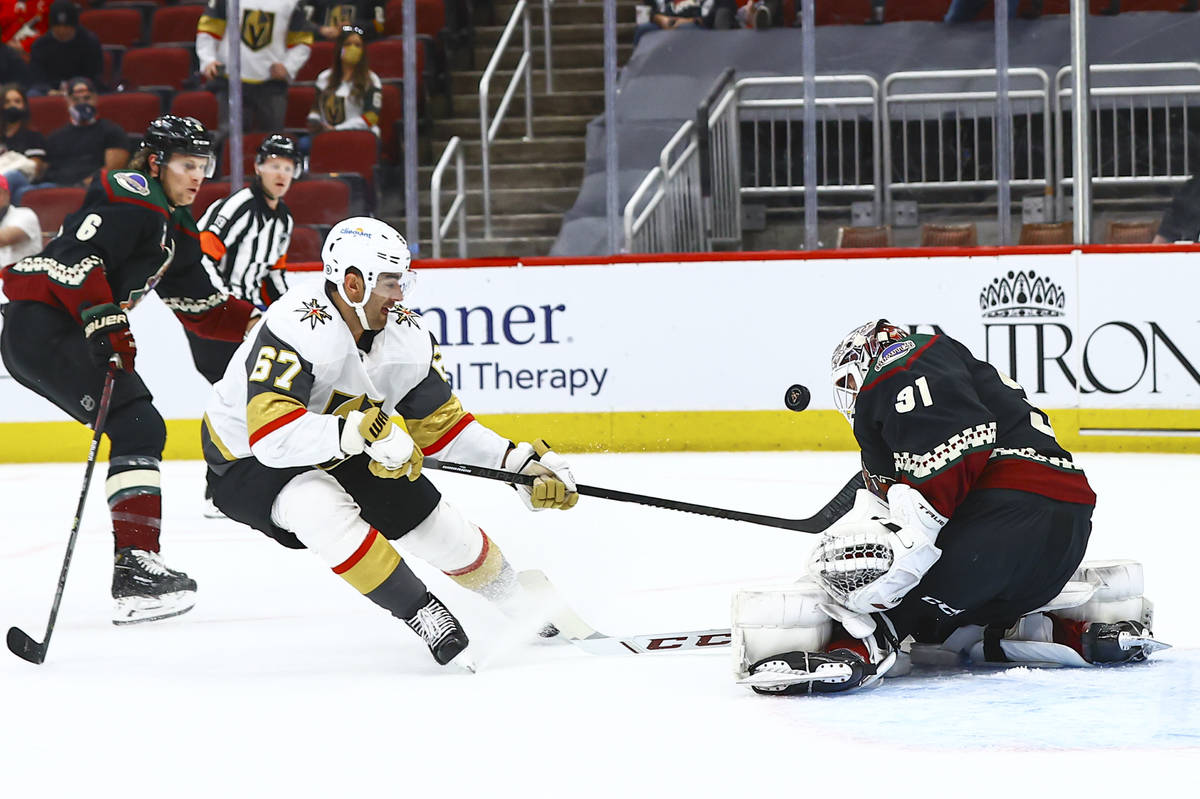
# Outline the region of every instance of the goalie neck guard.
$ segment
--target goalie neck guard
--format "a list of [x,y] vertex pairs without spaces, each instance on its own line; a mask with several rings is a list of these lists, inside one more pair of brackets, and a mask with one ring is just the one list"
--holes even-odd
[[848,333],[834,350],[831,364],[835,406],[853,427],[855,401],[869,371],[876,358],[889,343],[900,340],[909,334],[904,330],[882,318],[859,326]]

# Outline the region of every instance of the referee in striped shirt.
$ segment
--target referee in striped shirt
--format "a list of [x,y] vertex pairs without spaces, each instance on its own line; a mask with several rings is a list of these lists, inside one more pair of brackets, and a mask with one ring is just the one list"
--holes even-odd
[[[294,221],[282,199],[294,180],[301,176],[303,161],[295,141],[287,136],[273,134],[263,141],[256,153],[255,174],[250,185],[211,205],[198,223],[204,252],[203,263],[215,285],[221,286],[234,296],[248,301],[263,309],[286,291],[284,268]],[[238,344],[201,338],[187,332],[196,369],[212,384],[220,380]]]

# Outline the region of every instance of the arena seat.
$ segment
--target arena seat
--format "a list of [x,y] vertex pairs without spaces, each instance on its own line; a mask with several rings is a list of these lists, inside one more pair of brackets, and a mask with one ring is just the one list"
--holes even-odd
[[333,173],[346,172],[359,174],[369,181],[373,181],[373,173],[378,161],[379,140],[368,130],[344,130],[321,133],[313,138],[309,166],[312,171]]
[[310,179],[306,178],[293,184],[284,199],[297,225],[333,225],[349,216],[350,198],[350,187],[345,181],[334,179]]
[[188,91],[175,94],[171,100],[170,113],[182,116],[190,116],[195,118],[211,131],[215,131],[219,126],[219,107],[215,94],[208,91]]
[[1069,221],[1054,223],[1026,223],[1022,225],[1019,240],[1019,245],[1054,245],[1069,244],[1073,243],[1074,233],[1073,222]]
[[60,96],[43,96],[41,97],[29,97],[28,102],[30,113],[30,123],[32,128],[46,136],[69,123],[69,115],[65,99]]
[[977,229],[975,223],[949,224],[926,223],[922,225],[920,236],[920,247],[973,247],[978,245]]
[[183,5],[179,6],[167,6],[156,10],[151,23],[150,43],[157,45],[180,43],[194,43],[196,38],[197,24],[205,9],[204,5]]
[[1137,220],[1135,221],[1110,221],[1107,226],[1105,239],[1106,243],[1115,244],[1126,244],[1151,243],[1159,227],[1159,220]]
[[139,137],[144,133],[150,122],[162,114],[162,101],[158,94],[151,92],[125,92],[101,95],[97,99],[97,110],[100,117],[114,122],[127,132]]
[[287,263],[303,263],[320,262],[324,236],[316,228],[306,225],[296,224],[293,228],[290,244],[287,254]]
[[198,221],[209,206],[215,202],[228,196],[230,192],[231,186],[229,182],[225,180],[204,181],[191,207],[194,218]]
[[309,58],[295,76],[294,83],[309,82],[315,81],[321,72],[331,67],[335,45],[332,41],[315,41],[311,46],[311,50]]
[[403,99],[399,85],[395,82],[385,82],[382,86],[381,106],[379,116],[379,126],[381,133],[381,154],[383,159],[390,163],[398,163],[400,159],[402,133],[397,124],[403,118]]
[[80,11],[79,20],[80,26],[92,32],[100,41],[102,45],[118,45],[128,48],[143,43],[143,17],[139,11],[129,8],[103,8]]
[[86,189],[75,187],[56,187],[27,190],[22,196],[21,205],[35,211],[43,234],[54,234],[60,227],[65,217],[79,209],[86,193]]
[[123,84],[129,88],[146,88],[160,86],[165,86],[178,91],[193,74],[193,53],[184,47],[146,47],[128,51],[124,57],[121,70]]
[[[254,174],[254,161],[257,149],[262,142],[271,133],[261,132],[248,132],[243,134],[242,144],[243,154],[243,176],[247,179]],[[221,162],[217,173],[224,177],[229,177],[230,154],[231,140],[226,138],[222,150]]]
[[864,227],[842,226],[838,231],[837,248],[865,248],[888,247],[892,245],[892,239],[891,226],[884,226]]
[[316,94],[315,86],[305,85],[299,86],[293,85],[288,87],[287,107],[284,124],[285,128],[298,130],[307,129],[307,116],[313,105]]

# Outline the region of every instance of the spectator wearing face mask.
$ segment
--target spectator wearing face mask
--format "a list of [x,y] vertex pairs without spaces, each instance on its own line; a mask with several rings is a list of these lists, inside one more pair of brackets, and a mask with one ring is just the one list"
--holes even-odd
[[6,179],[15,201],[27,185],[41,181],[47,166],[46,155],[47,142],[44,136],[29,126],[29,111],[25,91],[17,84],[0,85],[0,174]]
[[128,137],[120,127],[110,120],[99,118],[97,114],[95,84],[85,77],[76,77],[68,82],[67,100],[70,123],[50,134],[47,145],[47,158],[49,165],[44,177],[49,184],[64,186],[87,186],[95,173],[99,168],[120,169],[126,165],[130,156]]
[[[378,75],[369,69],[364,48],[364,34],[361,28],[348,26],[342,28],[336,40],[331,68],[321,71],[315,83],[317,91],[307,122],[312,135],[334,130],[370,130],[377,138],[381,135],[378,122],[383,87]],[[308,152],[311,145],[311,136],[301,139],[301,151]]]
[[63,93],[60,87],[63,82],[75,76],[87,77],[95,84],[100,81],[103,71],[103,60],[101,44],[94,34],[79,25],[79,8],[68,0],[57,0],[50,8],[48,32],[36,40],[31,48],[30,65],[33,74],[32,95]]

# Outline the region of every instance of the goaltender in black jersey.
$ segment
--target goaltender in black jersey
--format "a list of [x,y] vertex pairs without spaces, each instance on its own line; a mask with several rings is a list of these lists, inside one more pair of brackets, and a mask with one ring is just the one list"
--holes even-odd
[[854,508],[826,531],[809,558],[807,579],[781,590],[741,591],[734,602],[735,669],[741,682],[762,693],[838,692],[877,683],[884,674],[899,675],[910,663],[1011,662],[1079,666],[1144,660],[1160,643],[1151,638],[1152,604],[1142,596],[1142,566],[1134,561],[1083,562],[1096,498],[1082,469],[1058,442],[1046,414],[1030,402],[1022,387],[947,335],[912,334],[882,319],[853,329],[836,348],[832,362],[835,405],[850,422],[861,451],[866,488],[859,491]]
[[116,548],[112,593],[116,603],[115,624],[145,621],[182,613],[194,604],[196,581],[163,565],[160,553],[161,499],[159,468],[166,437],[166,427],[135,367],[136,347],[127,316],[147,293],[154,291],[191,334],[240,342],[257,310],[214,285],[200,263],[202,242],[189,208],[214,162],[212,137],[196,120],[167,115],[152,121],[128,170],[102,170],[90,185],[81,208],[66,218],[59,234],[37,255],[28,257],[3,270],[4,290],[9,299],[0,341],[4,362],[13,377],[85,425],[94,425],[108,369],[117,364],[105,430],[111,444],[106,487]]
[[[231,360],[205,411],[202,440],[212,498],[220,511],[291,548],[309,548],[341,578],[418,633],[438,663],[467,665],[468,636],[454,615],[405,564],[391,541],[402,539],[405,550],[443,571],[449,578],[495,602],[502,611],[521,619],[534,610],[497,543],[462,515],[421,472],[424,455],[535,476],[533,485],[517,488],[530,509],[570,509],[579,497],[566,461],[541,441],[514,444],[479,422],[464,409],[442,373],[438,346],[417,315],[399,305],[408,295],[410,255],[404,238],[377,219],[357,217],[336,224],[323,245],[324,283],[293,288],[268,308],[261,322]],[[549,635],[558,633],[534,615],[531,624]]]

